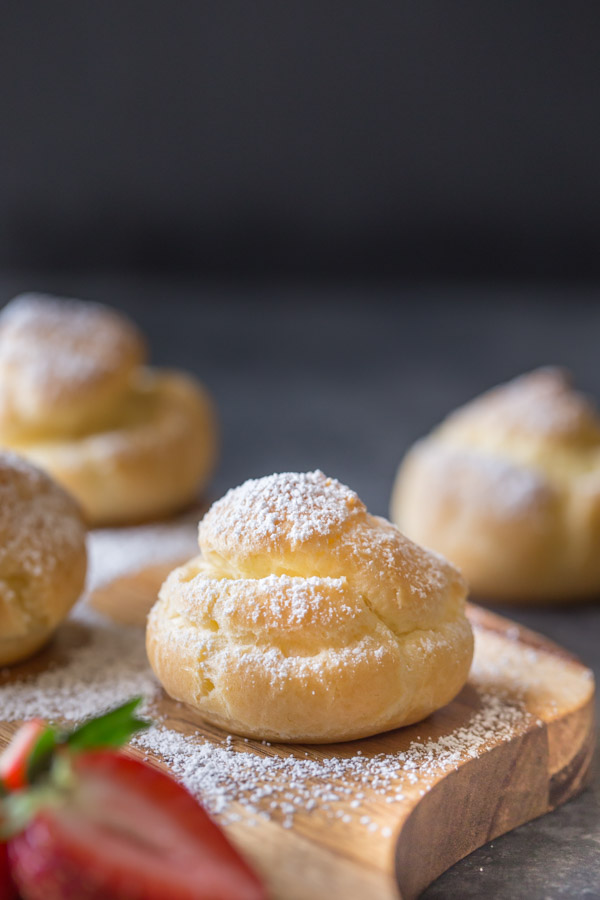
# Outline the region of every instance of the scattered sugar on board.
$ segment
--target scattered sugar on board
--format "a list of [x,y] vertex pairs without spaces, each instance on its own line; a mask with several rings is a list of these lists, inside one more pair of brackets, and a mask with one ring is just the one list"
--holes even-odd
[[88,552],[89,562],[88,589],[98,588],[128,574],[133,574],[155,564],[180,563],[198,554],[197,525],[201,512],[196,508],[175,519],[162,523],[126,528],[93,530],[88,536]]
[[[148,702],[158,694],[158,687],[146,658],[143,635],[140,630],[113,624],[81,603],[73,612],[70,621],[77,628],[86,629],[81,643],[67,652],[65,662],[58,661],[39,673],[19,682],[10,681],[0,684],[0,720],[11,721],[40,716],[44,718],[71,721],[79,721],[127,700],[134,696],[143,696]],[[10,670],[1,670],[1,675],[7,675]]]
[[405,750],[374,755],[341,748],[336,755],[322,757],[318,751],[286,748],[278,748],[281,755],[273,756],[259,744],[255,750],[239,749],[228,742],[217,746],[199,734],[187,736],[158,724],[133,741],[140,748],[162,757],[173,773],[226,824],[242,818],[260,816],[279,821],[289,827],[297,814],[316,812],[331,818],[357,823],[374,833],[371,820],[364,812],[376,797],[385,797],[388,802],[401,802],[416,783],[424,793],[441,773],[454,769],[462,762],[477,755],[478,751],[488,743],[507,740],[522,727],[528,717],[519,702],[490,692],[480,694],[481,707],[464,726],[452,730],[435,741],[413,741]]
[[[383,834],[382,825],[372,828],[372,800],[379,798],[390,804],[400,803],[415,790],[427,791],[437,777],[475,755],[488,743],[506,740],[531,724],[532,718],[518,694],[506,680],[506,670],[516,651],[510,640],[476,629],[478,647],[471,682],[479,694],[480,706],[464,724],[430,741],[419,737],[403,750],[370,755],[367,744],[340,745],[335,754],[323,756],[319,748],[279,747],[275,756],[269,743],[258,744],[230,736],[217,743],[198,733],[186,736],[158,722],[148,731],[138,736],[133,743],[146,752],[163,758],[173,773],[225,824],[242,819],[247,825],[271,818],[290,828],[298,814],[314,814],[345,824],[369,820],[364,831]],[[51,667],[18,683],[0,684],[0,719],[13,720],[34,716],[78,721],[137,694],[143,695],[150,715],[159,689],[146,661],[143,631],[115,626],[80,603],[73,617],[75,626],[87,630],[89,641],[66,652],[65,659]],[[545,652],[533,652],[520,667],[520,688],[535,691],[538,665],[544,664]]]
[[[341,746],[337,755],[323,757],[312,748],[278,748],[281,755],[273,756],[268,744],[252,744],[230,737],[218,744],[198,734],[186,736],[159,723],[135,739],[139,748],[163,758],[173,773],[225,823],[242,818],[253,823],[263,818],[275,819],[290,828],[297,813],[315,813],[344,822],[359,822],[370,809],[370,800],[383,796],[388,803],[401,803],[414,786],[426,791],[438,775],[475,756],[486,743],[507,740],[531,719],[517,697],[500,693],[484,663],[479,666],[488,683],[479,689],[480,707],[467,722],[432,741],[417,739],[402,751],[372,755],[354,745]],[[143,634],[138,630],[114,626],[81,605],[75,612],[74,623],[89,630],[90,642],[69,652],[65,661],[20,683],[0,685],[0,718],[11,720],[34,716],[72,720],[82,719],[137,694],[145,696],[150,713],[158,688],[145,659]],[[530,660],[531,669],[536,669],[536,660]]]

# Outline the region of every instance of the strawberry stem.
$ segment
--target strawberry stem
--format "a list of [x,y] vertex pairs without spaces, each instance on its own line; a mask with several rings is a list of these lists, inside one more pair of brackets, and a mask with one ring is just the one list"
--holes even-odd
[[35,784],[48,774],[57,755],[62,750],[74,754],[92,750],[121,747],[137,732],[149,727],[150,723],[138,717],[135,713],[143,698],[134,699],[98,717],[89,720],[70,732],[63,731],[54,726],[35,720],[23,725],[0,759],[0,797]]
[[97,718],[92,719],[82,725],[69,734],[64,742],[72,752],[82,752],[88,750],[107,748],[118,748],[128,741],[136,732],[148,728],[150,723],[136,716],[135,711],[139,707],[142,698],[135,698],[127,703]]
[[26,763],[26,783],[31,784],[38,779],[41,775],[49,770],[58,741],[58,737],[55,729],[49,724],[41,733],[32,748]]
[[[137,732],[149,727],[151,723],[135,716],[143,698],[136,698],[119,707],[86,722],[71,732],[60,731],[54,726],[37,723],[41,730],[34,743],[16,761],[22,769],[25,776],[13,785],[0,782],[0,843],[22,830],[40,808],[59,802],[62,794],[69,790],[72,780],[72,756],[88,751],[121,747]],[[8,749],[20,746],[17,738]]]

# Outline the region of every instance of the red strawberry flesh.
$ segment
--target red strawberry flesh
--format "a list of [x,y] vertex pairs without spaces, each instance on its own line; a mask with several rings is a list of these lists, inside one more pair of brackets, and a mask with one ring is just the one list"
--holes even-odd
[[25,900],[179,900],[264,900],[265,894],[256,877],[222,833],[188,792],[166,775],[136,760],[105,751],[80,755],[73,761],[78,782],[65,803],[42,810],[21,835],[11,839],[9,850],[15,880]]
[[39,719],[34,719],[23,724],[17,732],[8,746],[0,756],[0,780],[7,790],[19,790],[27,784],[27,769],[29,756],[40,735],[47,729],[47,723]]
[[11,875],[8,854],[7,845],[0,843],[0,900],[18,900],[17,892]]

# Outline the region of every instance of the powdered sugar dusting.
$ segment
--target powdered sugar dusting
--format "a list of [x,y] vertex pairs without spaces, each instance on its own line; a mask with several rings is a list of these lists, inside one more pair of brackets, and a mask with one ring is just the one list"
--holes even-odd
[[571,387],[569,374],[559,368],[545,367],[518,377],[483,394],[450,415],[443,427],[460,431],[464,426],[478,425],[484,431],[527,434],[543,437],[575,438],[589,433],[590,427],[598,439],[600,428],[598,415],[590,401]]
[[95,529],[88,536],[88,588],[92,590],[109,583],[125,575],[132,575],[148,567],[164,563],[179,564],[198,553],[197,534],[198,511],[194,509],[179,517],[167,522],[124,528]]
[[323,756],[318,748],[278,749],[279,756],[272,755],[268,744],[250,751],[234,746],[232,738],[217,746],[198,735],[186,736],[158,725],[135,738],[136,745],[163,758],[173,773],[217,816],[226,824],[242,818],[254,825],[257,819],[273,819],[290,828],[297,814],[321,813],[328,817],[369,827],[373,819],[362,814],[378,798],[385,798],[385,803],[401,803],[416,784],[424,793],[442,775],[477,755],[485,747],[510,738],[523,729],[528,717],[518,702],[490,692],[480,694],[481,707],[466,724],[432,740],[412,740],[405,749],[395,752],[370,754],[367,744],[356,743]]
[[39,577],[55,568],[58,555],[64,547],[71,549],[81,546],[83,537],[83,526],[73,501],[43,473],[17,455],[9,452],[1,452],[0,458],[0,570],[5,559],[19,559],[19,570],[30,576]]
[[501,516],[510,514],[539,505],[541,499],[548,499],[549,490],[546,481],[534,469],[523,466],[516,466],[498,457],[487,456],[473,452],[469,457],[469,464],[480,470],[482,476],[487,479],[487,487],[488,493],[485,500],[494,504],[493,508],[497,515]]
[[[211,617],[215,615],[214,604],[219,601],[219,619],[241,619],[249,623],[264,625],[268,623],[287,630],[292,627],[317,623],[319,627],[340,626],[349,619],[357,617],[361,604],[357,602],[351,603],[347,595],[347,583],[345,578],[300,577],[271,575],[261,579],[231,579],[221,580],[206,578],[201,575],[178,584],[178,590],[171,592],[166,588],[165,593],[169,600],[171,610],[183,615],[186,621],[197,622],[200,616],[207,615]],[[187,633],[187,629],[181,629],[183,638]],[[244,602],[240,604],[240,591]]]
[[[26,719],[38,716],[52,720],[78,722],[136,696],[144,697],[147,704],[158,695],[159,688],[147,662],[143,634],[138,628],[130,628],[111,623],[81,602],[75,609],[65,629],[74,626],[77,631],[76,646],[65,650],[65,658],[59,658],[38,674],[20,681],[6,681],[0,685],[0,719],[7,721]],[[11,670],[3,669],[1,674],[7,678]]]
[[220,539],[250,549],[266,537],[275,545],[285,542],[293,547],[316,536],[326,536],[334,532],[354,513],[365,509],[355,492],[318,470],[310,473],[282,473],[247,481],[239,487],[229,490],[225,496],[213,505],[200,525],[200,544],[202,548]]
[[136,328],[125,316],[110,308],[100,304],[60,298],[39,294],[23,294],[12,300],[2,311],[0,318],[0,367],[8,367],[13,377],[17,372],[25,390],[33,392],[47,402],[96,380],[120,367],[140,341]]
[[[547,655],[541,651],[521,660],[519,690],[507,683],[503,654],[511,667],[520,650],[512,640],[477,629],[477,655],[470,686],[478,694],[474,712],[463,714],[461,725],[446,725],[443,711],[434,719],[436,726],[425,724],[398,733],[398,743],[405,746],[393,752],[374,752],[368,740],[330,748],[310,747],[278,747],[276,756],[270,746],[224,735],[222,739],[210,739],[199,732],[185,736],[167,725],[164,717],[134,741],[139,748],[164,760],[172,771],[225,824],[241,819],[249,826],[269,818],[291,827],[296,816],[317,814],[342,824],[358,824],[370,833],[388,826],[374,820],[372,802],[402,803],[408,793],[428,790],[439,776],[478,754],[485,746],[507,740],[535,723],[523,698],[523,691],[536,691],[540,664]],[[13,720],[34,716],[78,721],[137,694],[144,696],[147,710],[152,714],[159,689],[146,660],[142,630],[113,625],[80,603],[71,621],[87,635],[51,666],[21,682],[7,681],[0,685],[0,719]],[[177,705],[169,701],[162,707],[176,714]],[[490,644],[493,663],[485,663]],[[419,737],[424,728],[432,737]]]
[[446,441],[426,441],[420,445],[427,467],[429,478],[427,489],[432,495],[453,496],[460,492],[462,508],[482,507],[487,514],[494,514],[499,520],[545,509],[554,496],[546,478],[531,466],[518,465],[498,455]]
[[84,547],[84,527],[78,510],[72,499],[45,474],[15,454],[3,451],[0,455],[0,601],[10,605],[18,600],[21,605],[27,605],[29,614],[43,621],[45,612],[38,598],[39,588],[52,579],[58,566],[67,564],[82,556]]
[[[355,610],[345,602],[343,592],[347,581],[343,578],[298,578],[273,575],[256,582],[268,601],[268,614],[271,620],[277,622],[285,621],[290,625],[306,624],[317,619],[323,626],[334,625],[349,616],[356,615]],[[336,591],[336,603],[322,601],[322,591],[324,587],[329,591]],[[258,622],[262,610],[255,604],[251,611],[251,618]],[[225,605],[224,610],[226,614],[233,611],[232,607],[236,604],[236,599],[231,597]]]
[[556,657],[535,647],[526,647],[515,641],[507,641],[503,636],[475,629],[476,646],[483,641],[480,653],[476,651],[471,676],[483,690],[489,690],[501,680],[507,690],[514,696],[520,697],[531,713],[557,716],[577,706],[583,706],[593,691],[593,673],[566,659],[562,661],[559,678],[556,676]]

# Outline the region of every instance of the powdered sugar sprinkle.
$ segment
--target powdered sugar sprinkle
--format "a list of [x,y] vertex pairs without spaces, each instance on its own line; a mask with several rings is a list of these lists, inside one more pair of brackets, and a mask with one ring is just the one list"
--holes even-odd
[[[476,756],[485,745],[509,739],[530,725],[532,718],[517,694],[505,691],[500,676],[494,684],[493,672],[481,662],[482,685],[478,687],[477,664],[472,685],[478,693],[478,708],[459,726],[450,727],[435,739],[420,739],[418,725],[410,732],[417,735],[403,750],[373,754],[369,741],[338,745],[334,750],[316,747],[278,747],[276,756],[270,746],[224,735],[221,740],[208,738],[199,731],[187,736],[171,728],[164,718],[134,740],[138,749],[163,759],[171,770],[225,825],[241,819],[249,826],[270,818],[290,828],[296,816],[316,813],[344,824],[360,824],[378,797],[387,804],[402,803],[408,791],[427,791],[441,774]],[[50,667],[17,683],[7,680],[0,687],[0,718],[7,721],[36,716],[76,722],[138,694],[144,697],[147,711],[152,715],[160,691],[145,657],[143,632],[139,629],[116,626],[80,603],[70,625],[87,634]],[[479,630],[479,654],[485,658],[486,632]],[[371,818],[362,827],[373,833],[381,826]],[[535,658],[528,663],[535,670]]]
[[222,499],[215,503],[200,524],[200,545],[211,544],[218,540],[230,541],[249,549],[266,538],[275,544],[286,542],[293,546],[309,540],[315,536],[327,536],[340,527],[354,511],[364,511],[364,507],[355,492],[317,470],[309,473],[281,473],[262,478],[249,480],[240,486],[229,490]]
[[198,554],[197,533],[198,510],[195,508],[175,519],[165,522],[131,527],[96,529],[88,534],[88,589],[92,590],[112,582],[125,575],[131,575],[157,564],[179,564]]
[[158,725],[134,739],[137,746],[161,757],[176,777],[226,824],[243,819],[252,825],[260,818],[276,820],[289,828],[297,815],[319,812],[327,817],[368,826],[372,821],[361,812],[378,798],[385,798],[386,803],[402,803],[417,783],[424,794],[443,773],[456,769],[461,763],[477,756],[485,746],[509,739],[523,728],[529,717],[518,701],[488,691],[479,695],[481,707],[463,726],[454,729],[434,740],[413,740],[404,751],[372,754],[356,749],[357,743],[322,756],[319,748],[278,748],[278,756],[259,745],[252,752],[234,747],[230,739],[217,746],[199,734],[187,736]]

